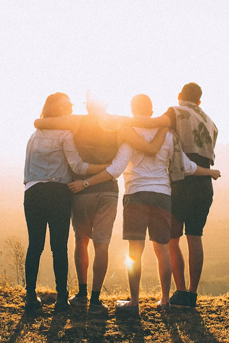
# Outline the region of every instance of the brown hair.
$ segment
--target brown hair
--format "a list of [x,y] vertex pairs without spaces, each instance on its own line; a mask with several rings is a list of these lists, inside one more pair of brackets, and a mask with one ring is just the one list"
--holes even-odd
[[47,98],[41,113],[40,117],[44,118],[51,117],[55,117],[67,115],[72,113],[72,104],[69,97],[64,93],[56,92],[58,93],[52,94]]
[[199,85],[193,82],[190,83],[185,85],[184,86],[181,91],[181,96],[182,100],[186,101],[190,101],[196,103],[196,105],[199,101],[202,95],[202,91]]

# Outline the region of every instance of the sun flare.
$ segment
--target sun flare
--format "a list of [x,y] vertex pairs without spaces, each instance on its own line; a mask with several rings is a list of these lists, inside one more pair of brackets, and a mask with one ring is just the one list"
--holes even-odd
[[133,268],[134,260],[129,257],[131,256],[126,255],[125,263],[128,269],[131,270]]

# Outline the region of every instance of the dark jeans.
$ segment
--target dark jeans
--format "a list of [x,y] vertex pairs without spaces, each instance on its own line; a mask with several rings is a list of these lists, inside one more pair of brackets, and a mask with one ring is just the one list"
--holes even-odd
[[71,193],[66,184],[50,182],[46,183],[39,183],[34,185],[25,192],[24,201],[24,206],[29,238],[29,244],[27,252],[25,268],[26,276],[26,289],[28,293],[34,293],[36,288],[36,284],[39,265],[41,255],[44,248],[47,225],[49,223],[50,237],[50,242],[53,258],[53,263],[56,285],[56,289],[59,295],[66,294],[67,290],[68,262],[68,243],[71,208],[72,198]]

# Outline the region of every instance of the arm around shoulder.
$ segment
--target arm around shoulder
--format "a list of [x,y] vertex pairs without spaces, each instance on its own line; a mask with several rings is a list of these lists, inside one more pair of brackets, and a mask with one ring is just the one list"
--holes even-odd
[[154,118],[140,117],[136,117],[130,118],[129,122],[131,126],[143,128],[150,128],[165,127],[169,127],[171,126],[171,122],[170,117],[165,114],[164,114],[159,117]]
[[78,130],[81,120],[82,116],[80,115],[65,115],[67,116],[57,117],[53,117],[36,119],[34,123],[35,128],[38,129],[42,129],[67,130],[71,130],[75,134]]
[[[103,171],[87,179],[87,187],[93,186],[93,185],[101,183],[108,181],[112,179],[112,175],[107,172],[105,168]],[[85,180],[77,180],[69,184],[68,185],[69,189],[74,193],[77,193],[81,191],[85,188]]]

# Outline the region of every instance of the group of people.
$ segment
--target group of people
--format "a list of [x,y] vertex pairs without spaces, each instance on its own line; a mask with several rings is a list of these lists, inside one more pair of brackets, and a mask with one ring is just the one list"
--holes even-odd
[[[117,311],[139,313],[139,293],[141,274],[141,259],[144,249],[147,229],[157,258],[162,295],[157,305],[157,310],[169,312],[172,306],[194,308],[197,300],[197,290],[203,264],[202,234],[213,198],[212,178],[216,180],[220,175],[220,171],[209,168],[214,164],[214,149],[218,132],[215,125],[199,106],[202,90],[196,83],[189,83],[184,86],[178,96],[179,106],[170,107],[161,117],[151,118],[153,112],[151,99],[147,95],[139,94],[133,97],[131,101],[132,117],[116,116],[109,115],[101,104],[90,96],[86,99],[87,115],[72,115],[72,103],[65,93],[55,93],[48,97],[41,114],[41,118],[35,121],[36,130],[30,139],[27,146],[24,178],[25,188],[24,206],[29,238],[29,244],[25,263],[26,279],[26,309],[31,310],[41,306],[41,300],[36,294],[36,284],[40,258],[44,246],[47,223],[49,227],[57,294],[56,311],[68,309],[70,305],[75,306],[85,306],[89,302],[88,310],[92,313],[107,313],[108,306],[100,300],[100,294],[107,270],[109,246],[117,210],[118,192],[117,178],[123,173],[125,186],[125,192],[123,200],[123,239],[129,241],[129,256],[133,262],[128,272],[131,299],[117,301],[116,307]],[[70,217],[75,234],[75,263],[79,289],[78,293],[69,299],[67,286],[68,264],[68,242]],[[189,250],[189,286],[187,290],[184,273],[184,260],[179,243],[184,224]],[[94,251],[92,291],[89,300],[87,278],[89,261],[88,246],[90,238],[93,242]],[[170,298],[170,287],[172,273],[177,289]]]

